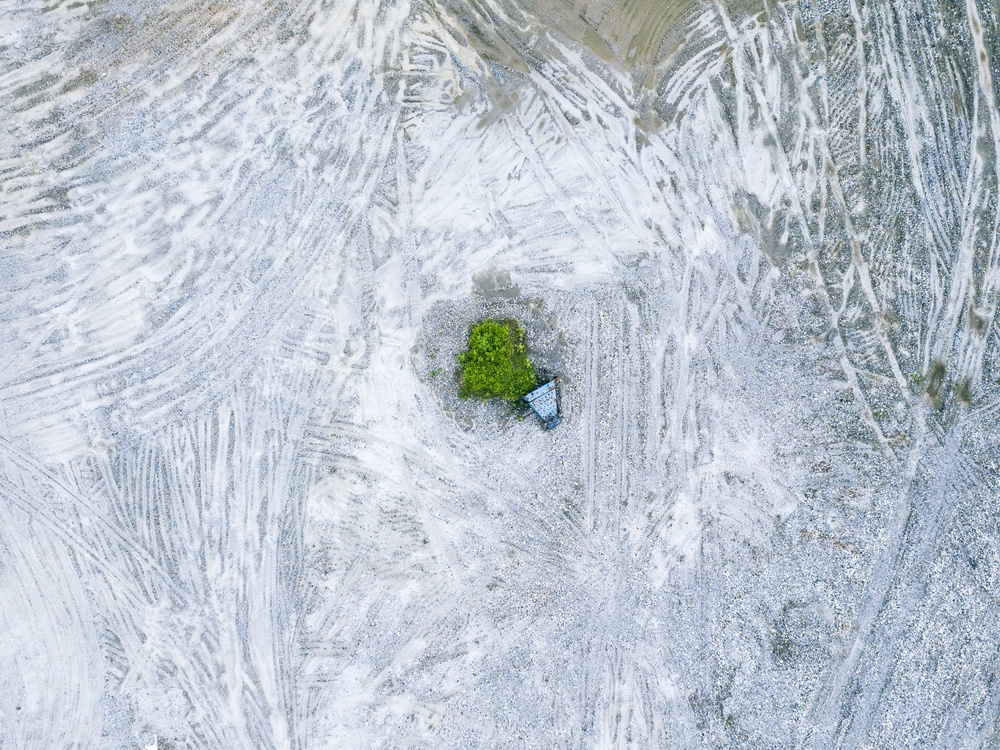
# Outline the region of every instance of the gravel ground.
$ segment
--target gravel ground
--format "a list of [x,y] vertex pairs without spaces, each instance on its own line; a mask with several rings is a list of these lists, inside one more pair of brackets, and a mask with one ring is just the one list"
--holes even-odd
[[[0,0],[0,742],[8,748],[612,748],[979,749],[1000,748],[999,412],[998,13],[992,3],[856,0],[584,3],[259,0],[209,2]],[[470,324],[487,315],[514,315],[525,327],[540,374],[559,376],[563,424],[547,432],[531,414],[456,398],[453,369]]]

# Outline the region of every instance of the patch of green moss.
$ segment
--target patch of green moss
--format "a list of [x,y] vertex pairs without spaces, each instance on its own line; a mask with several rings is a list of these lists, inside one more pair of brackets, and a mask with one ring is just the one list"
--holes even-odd
[[513,402],[535,389],[535,378],[534,369],[528,357],[524,332],[515,319],[488,319],[472,327],[470,331],[467,350],[458,355],[460,382],[459,396],[463,398],[475,397],[483,399],[500,398]]

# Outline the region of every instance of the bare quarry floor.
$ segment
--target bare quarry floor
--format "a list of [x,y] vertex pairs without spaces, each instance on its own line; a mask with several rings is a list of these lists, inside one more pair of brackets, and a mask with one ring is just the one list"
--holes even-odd
[[[579,4],[430,2],[22,2],[0,4],[0,747],[25,748],[907,748],[982,749],[1000,747],[1000,621],[998,237],[998,10],[987,2],[696,2]],[[524,326],[540,376],[559,376],[562,425],[547,432],[532,414],[458,398],[454,371],[470,325],[486,316],[514,317]]]

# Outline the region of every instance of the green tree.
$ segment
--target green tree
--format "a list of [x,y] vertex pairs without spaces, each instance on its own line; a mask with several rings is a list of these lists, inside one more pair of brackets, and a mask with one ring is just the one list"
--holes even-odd
[[483,399],[500,398],[513,402],[534,389],[535,385],[534,369],[528,357],[524,332],[515,319],[488,319],[472,327],[470,331],[467,350],[457,356],[460,367],[460,397],[465,398],[472,396]]

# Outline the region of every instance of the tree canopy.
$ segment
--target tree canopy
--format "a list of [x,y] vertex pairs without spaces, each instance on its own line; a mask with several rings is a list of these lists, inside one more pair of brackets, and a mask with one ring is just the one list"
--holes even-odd
[[470,331],[467,350],[457,356],[460,367],[460,397],[465,398],[472,396],[483,399],[500,398],[510,401],[516,401],[536,387],[534,369],[528,357],[524,332],[515,319],[488,319],[472,327]]

